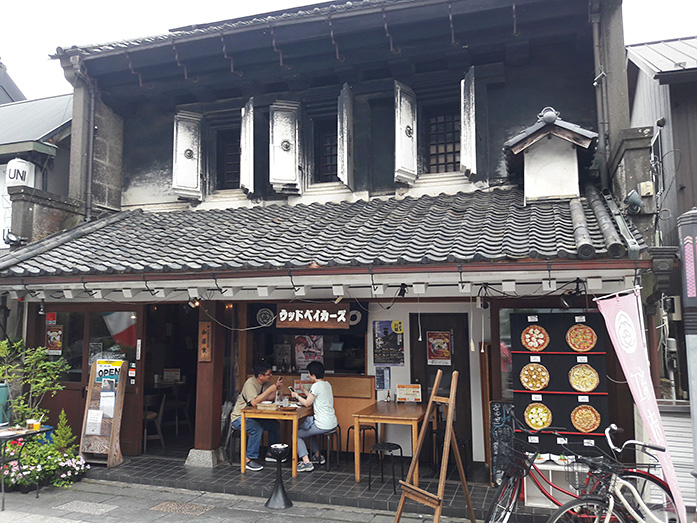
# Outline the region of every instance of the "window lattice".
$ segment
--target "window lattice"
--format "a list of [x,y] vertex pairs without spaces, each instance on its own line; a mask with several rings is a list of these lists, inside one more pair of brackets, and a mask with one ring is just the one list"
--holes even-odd
[[426,116],[428,124],[427,137],[427,167],[429,173],[438,173],[459,171],[460,155],[460,116],[458,111],[450,112],[439,108],[430,111]]

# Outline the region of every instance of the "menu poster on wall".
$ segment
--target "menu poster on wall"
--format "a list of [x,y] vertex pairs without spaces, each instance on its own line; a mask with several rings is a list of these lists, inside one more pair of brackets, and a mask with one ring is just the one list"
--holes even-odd
[[452,344],[450,331],[426,331],[427,347],[427,361],[428,365],[443,365],[450,366],[451,364]]
[[390,389],[390,378],[391,374],[390,367],[375,367],[375,382],[376,390],[381,390]]
[[63,325],[46,325],[46,342],[47,354],[53,356],[60,356],[62,353],[63,331]]
[[374,345],[374,365],[404,366],[404,344],[403,325],[401,321],[373,321]]
[[324,362],[324,352],[323,335],[297,335],[295,338],[295,354],[296,366],[298,370],[306,370],[309,363],[315,361]]
[[291,363],[291,344],[277,344],[273,346],[274,357],[273,361],[279,370],[283,369],[283,365],[285,364],[285,371],[290,371]]

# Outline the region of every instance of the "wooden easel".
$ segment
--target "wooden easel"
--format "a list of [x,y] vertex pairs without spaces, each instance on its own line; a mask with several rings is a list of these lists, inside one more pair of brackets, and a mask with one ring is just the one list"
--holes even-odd
[[[107,468],[119,465],[123,462],[123,458],[120,447],[120,432],[126,386],[128,362],[117,360],[97,360],[92,365],[88,392],[86,400],[80,443],[80,454],[86,462],[104,464]],[[112,417],[104,415],[101,397],[103,379],[110,379],[114,382],[115,394]],[[101,412],[96,423],[90,420],[90,416]]]
[[[407,476],[406,481],[399,480],[403,491],[396,514],[394,522],[399,523],[407,497],[420,503],[435,508],[433,522],[438,523],[441,516],[450,449],[452,445],[462,486],[466,497],[469,515],[471,523],[476,523],[464,469],[458,449],[453,426],[453,420],[455,409],[455,402],[459,372],[453,371],[449,398],[437,396],[443,370],[439,369],[436,375],[431,395],[429,400],[416,447]],[[432,494],[414,485],[415,470],[428,430],[427,420],[431,419],[434,413],[435,404],[446,405],[447,412],[445,436],[437,494]]]

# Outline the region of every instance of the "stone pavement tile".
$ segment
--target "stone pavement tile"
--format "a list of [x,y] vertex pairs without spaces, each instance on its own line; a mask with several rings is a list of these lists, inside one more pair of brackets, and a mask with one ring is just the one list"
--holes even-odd
[[[71,520],[59,517],[45,516],[22,512],[6,510],[0,514],[0,521],[6,521],[14,523],[74,523],[74,520]],[[6,519],[1,519],[2,518],[8,518]]]
[[157,511],[174,514],[180,514],[194,516],[200,516],[211,510],[214,506],[189,503],[182,503],[167,501],[151,507],[149,510]]
[[149,523],[157,521],[166,516],[166,513],[155,511],[150,511],[148,507],[132,507],[126,506],[120,508],[112,513],[107,514],[119,519],[117,520],[121,522],[142,523]]
[[52,507],[60,511],[71,512],[77,512],[87,514],[92,514],[101,515],[117,509],[119,506],[96,502],[76,500],[74,500],[63,504]]
[[[217,507],[206,513],[202,518],[197,518],[197,520],[205,519],[207,521],[233,521],[236,523],[255,523],[265,516],[265,513],[257,511],[241,510],[228,507]],[[287,517],[287,521],[292,518]]]

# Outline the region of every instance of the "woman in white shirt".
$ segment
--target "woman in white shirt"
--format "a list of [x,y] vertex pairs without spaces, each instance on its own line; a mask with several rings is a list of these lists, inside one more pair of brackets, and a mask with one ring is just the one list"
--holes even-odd
[[316,436],[332,431],[337,427],[338,423],[335,413],[333,401],[333,394],[331,385],[323,379],[325,370],[323,364],[318,361],[312,361],[307,368],[312,385],[306,399],[302,397],[294,391],[290,394],[305,407],[314,406],[314,416],[308,416],[298,430],[298,457],[302,459],[297,470],[301,472],[314,470],[308,451],[307,446],[304,440],[309,438],[311,451],[315,462],[323,464],[325,459],[319,452],[319,447]]

